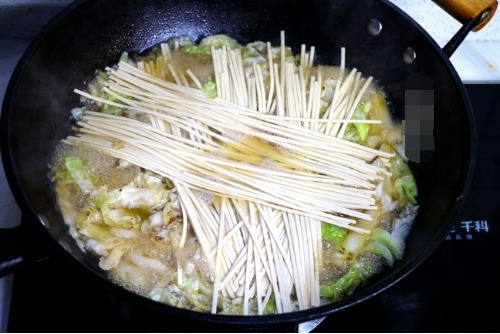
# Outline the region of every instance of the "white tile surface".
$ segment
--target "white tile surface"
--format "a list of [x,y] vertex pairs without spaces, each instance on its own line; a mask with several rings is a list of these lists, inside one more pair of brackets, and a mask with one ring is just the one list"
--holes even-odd
[[[490,22],[481,30],[477,32],[471,32],[466,38],[463,44],[461,45],[450,59],[464,83],[500,83],[500,11],[497,12]],[[460,28],[461,24],[445,12],[433,2],[429,0],[389,0],[408,14],[431,35],[440,46],[444,46]]]

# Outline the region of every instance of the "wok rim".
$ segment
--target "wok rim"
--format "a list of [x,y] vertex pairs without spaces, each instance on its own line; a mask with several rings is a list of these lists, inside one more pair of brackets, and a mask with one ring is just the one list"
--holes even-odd
[[[432,47],[446,67],[453,81],[464,104],[464,110],[468,126],[468,160],[465,177],[462,181],[460,194],[451,207],[436,234],[430,240],[426,248],[420,251],[403,267],[380,280],[376,281],[368,288],[358,288],[357,292],[338,301],[305,310],[272,315],[228,315],[207,313],[185,309],[158,302],[130,291],[114,283],[110,280],[100,275],[65,248],[45,229],[43,235],[58,247],[60,253],[71,259],[72,263],[87,274],[99,279],[105,286],[130,299],[155,310],[171,315],[177,315],[187,319],[224,325],[262,325],[277,326],[308,321],[336,313],[378,295],[393,286],[421,265],[436,249],[444,239],[445,235],[457,221],[471,187],[477,155],[477,136],[474,115],[465,87],[449,59],[429,34],[405,12],[388,0],[378,0],[381,5],[387,6],[397,14],[401,16],[413,26]],[[25,70],[48,34],[70,13],[86,2],[85,0],[76,0],[59,12],[36,36],[23,53],[14,70],[8,84],[2,106],[2,111],[0,121],[0,146],[3,163],[9,186],[24,216],[27,212],[37,220],[37,225],[44,225],[37,219],[38,215],[27,198],[14,164],[9,139],[9,116],[15,105],[17,87],[23,76]]]

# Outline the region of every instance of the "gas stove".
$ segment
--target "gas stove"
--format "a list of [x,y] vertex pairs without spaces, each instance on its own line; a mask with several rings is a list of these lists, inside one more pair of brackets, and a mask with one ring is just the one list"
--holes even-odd
[[[465,83],[475,114],[478,136],[478,151],[474,180],[460,219],[431,257],[406,278],[377,296],[323,319],[312,332],[431,332],[484,332],[498,327],[493,309],[488,306],[500,297],[500,288],[496,282],[500,269],[493,258],[500,250],[500,235],[498,224],[500,209],[497,203],[500,198],[500,180],[495,174],[500,166],[500,132],[496,129],[500,123],[500,75],[497,69],[482,78],[472,77],[469,64],[461,64],[470,54],[460,53],[460,48],[452,60],[459,59],[454,64]],[[178,323],[147,313],[135,305],[117,299],[98,284],[58,258],[54,257],[28,270],[0,280],[0,331],[23,332],[49,332],[163,331],[199,331],[188,324]],[[15,39],[0,28],[0,102],[15,64],[33,36],[29,34]],[[9,227],[21,221],[21,214],[14,201],[0,166],[0,228]],[[71,0],[39,1],[44,6],[50,3],[49,9],[38,7],[38,17],[47,20]],[[306,330],[315,326],[280,328],[284,331]],[[497,59],[484,59],[484,53],[482,60],[495,68]],[[13,1],[5,3],[32,3],[37,1]],[[404,6],[408,1],[394,0]],[[2,3],[0,15],[7,7]],[[473,48],[473,43],[466,44],[466,48]],[[500,46],[498,41],[488,45]],[[207,328],[203,331],[219,330]],[[498,54],[500,47],[494,53]]]

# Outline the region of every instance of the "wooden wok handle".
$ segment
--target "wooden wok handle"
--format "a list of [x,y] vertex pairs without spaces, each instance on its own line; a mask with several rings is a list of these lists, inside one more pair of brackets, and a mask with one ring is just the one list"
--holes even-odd
[[448,13],[464,25],[469,20],[481,16],[479,23],[471,30],[477,31],[483,28],[493,16],[498,4],[497,0],[432,0],[436,3]]

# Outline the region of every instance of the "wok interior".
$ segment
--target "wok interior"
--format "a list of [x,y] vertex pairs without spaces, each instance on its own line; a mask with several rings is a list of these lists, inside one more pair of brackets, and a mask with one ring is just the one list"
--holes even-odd
[[[64,240],[70,247],[74,256],[99,275],[105,276],[93,259],[78,249],[58,213],[50,191],[47,162],[54,145],[69,133],[71,124],[69,110],[79,104],[79,97],[71,91],[75,88],[82,88],[84,81],[91,78],[95,70],[115,63],[124,50],[140,51],[172,36],[188,35],[192,38],[225,32],[243,42],[257,40],[270,41],[275,45],[279,45],[279,30],[286,30],[286,43],[297,50],[302,42],[316,47],[319,61],[326,64],[339,64],[340,47],[345,45],[347,52],[347,67],[357,67],[365,75],[372,75],[384,89],[394,104],[395,117],[401,118],[405,78],[414,72],[433,78],[435,92],[435,151],[430,161],[411,165],[416,174],[421,207],[408,242],[406,257],[391,269],[378,276],[377,280],[345,300],[322,308],[323,312],[328,312],[369,295],[399,279],[427,256],[451,226],[451,218],[456,199],[460,197],[469,168],[471,149],[470,116],[458,82],[452,74],[447,61],[440,57],[435,48],[414,26],[383,1],[275,1],[271,2],[259,0],[229,3],[222,1],[114,1],[103,1],[89,1],[77,5],[40,40],[39,46],[29,50],[22,73],[14,78],[15,90],[3,115],[8,114],[8,142],[13,168],[17,174],[18,184],[32,210],[50,222],[49,231],[56,240]],[[367,29],[370,19],[377,19],[384,27],[378,36],[370,36]],[[417,56],[412,65],[403,62],[403,51],[412,46]]]

